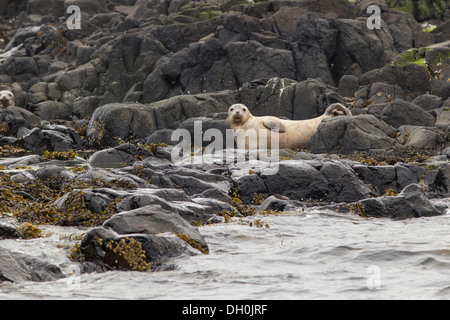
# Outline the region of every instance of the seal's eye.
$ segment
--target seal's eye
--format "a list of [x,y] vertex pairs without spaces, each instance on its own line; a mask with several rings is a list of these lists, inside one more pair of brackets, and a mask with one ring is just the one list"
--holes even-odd
[[248,110],[245,108],[243,108],[242,111],[245,112]]
[[229,110],[231,113],[234,109],[235,108],[230,108]]
[[11,98],[13,95],[10,93],[7,95]]

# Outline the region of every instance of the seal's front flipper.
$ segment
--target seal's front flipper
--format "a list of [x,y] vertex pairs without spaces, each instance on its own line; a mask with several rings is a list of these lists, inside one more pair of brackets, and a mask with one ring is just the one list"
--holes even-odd
[[267,129],[272,130],[278,130],[280,134],[281,133],[286,131],[286,130],[285,126],[280,122],[272,120],[263,120],[263,124]]

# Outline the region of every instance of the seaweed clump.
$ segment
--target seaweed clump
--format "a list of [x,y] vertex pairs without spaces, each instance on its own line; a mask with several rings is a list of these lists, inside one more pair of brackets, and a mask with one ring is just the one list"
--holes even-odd
[[110,265],[115,268],[129,270],[137,271],[146,272],[151,270],[152,263],[148,261],[147,256],[145,251],[142,247],[141,243],[133,238],[128,238],[128,237],[119,241],[112,241],[106,246],[110,250],[108,253],[108,260],[110,261]]
[[72,160],[78,156],[78,153],[74,151],[70,150],[71,151],[62,151],[64,152],[52,151],[54,152],[45,151],[42,157],[43,160]]
[[[11,180],[9,175],[0,176],[0,191],[2,195],[0,199],[0,216],[16,217],[19,222],[27,222],[39,225],[46,224],[68,226],[85,226],[89,227],[101,224],[107,219],[117,212],[116,206],[120,199],[116,199],[111,202],[103,212],[97,213],[91,211],[85,198],[86,193],[83,189],[94,188],[121,187],[123,184],[119,181],[107,181],[102,179],[88,180],[67,180],[59,178],[51,178],[45,181],[37,180],[24,184],[17,183]],[[63,207],[58,207],[54,202],[62,197],[66,197]]]
[[251,227],[255,227],[260,228],[264,227],[269,228],[269,224],[260,219],[252,220],[245,218],[251,217],[257,215],[277,215],[281,213],[281,211],[275,210],[258,210],[257,206],[259,206],[266,199],[267,195],[259,193],[255,193],[253,198],[250,204],[245,204],[242,200],[239,193],[238,189],[234,187],[229,190],[229,195],[230,199],[229,204],[236,209],[232,211],[228,210],[223,210],[215,213],[215,215],[224,217],[224,223],[238,222],[242,224],[246,224]]
[[18,238],[25,239],[30,239],[39,238],[43,236],[41,229],[35,225],[31,223],[26,222],[17,227],[16,230],[16,235]]
[[430,159],[435,155],[436,151],[431,150],[427,149],[421,149],[409,147],[401,147],[395,148],[390,149],[383,149],[382,152],[357,151],[346,155],[341,155],[341,158],[359,162],[364,164],[371,165],[394,165],[398,163],[415,163],[413,164],[421,163],[425,161]]
[[0,146],[0,156],[8,157],[11,156],[20,156],[26,153],[26,150],[22,148],[17,146],[5,145],[4,146]]
[[194,239],[186,234],[176,234],[180,239],[184,241],[188,244],[195,249],[199,250],[201,253],[205,254],[209,254],[209,251],[204,248]]

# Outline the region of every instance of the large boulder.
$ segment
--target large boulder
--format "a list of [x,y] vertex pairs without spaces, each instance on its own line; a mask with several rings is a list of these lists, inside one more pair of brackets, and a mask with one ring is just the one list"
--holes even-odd
[[36,281],[47,281],[60,279],[64,277],[62,270],[57,266],[49,262],[22,253],[16,252],[0,247],[0,283],[4,281],[13,282]]
[[0,110],[0,123],[7,123],[7,128],[5,126],[6,132],[2,132],[2,135],[9,136],[16,136],[19,131],[19,129],[24,128],[30,129],[39,124],[41,120],[38,116],[27,110],[19,107],[14,106],[10,106],[5,110]]
[[[297,68],[297,80],[303,80],[309,78],[322,78],[325,83],[333,85],[344,75],[351,74],[358,76],[374,68],[379,68],[390,62],[398,53],[394,45],[394,41],[386,24],[382,21],[380,29],[371,30],[367,26],[367,18],[347,19],[332,19],[328,15],[312,12],[301,15],[297,22],[296,29],[292,34],[294,55]],[[373,59],[374,54],[378,59]]]
[[269,79],[257,79],[244,84],[242,88],[239,92],[240,101],[249,107],[253,115],[258,116],[264,116],[268,115],[280,117],[286,117],[290,119],[299,120],[309,119],[322,115],[327,107],[331,104],[337,102],[343,103],[344,99],[336,92],[336,88],[326,84],[322,79],[309,79],[298,82],[291,79],[274,77]]
[[357,165],[353,165],[352,168],[361,180],[368,185],[370,185],[372,190],[376,192],[380,196],[384,194],[390,190],[399,193],[407,186],[414,183],[418,183],[423,177],[427,169],[418,166],[402,164],[399,164],[393,165],[377,166]]
[[[140,35],[131,34],[118,37],[111,45],[105,54],[108,67],[105,76],[105,82],[100,84],[107,90],[101,99],[100,104],[104,104],[118,102],[122,102],[128,91],[135,83],[144,82],[147,75],[151,72],[159,58],[168,53],[159,41],[150,35],[144,37]],[[155,86],[149,89],[151,93],[155,88]]]
[[81,241],[80,248],[86,260],[101,263],[105,263],[112,267],[121,268],[130,268],[130,261],[120,261],[124,258],[114,249],[114,242],[116,246],[120,243],[128,243],[131,241],[138,241],[146,257],[139,257],[141,261],[149,262],[153,264],[160,264],[166,262],[169,258],[182,255],[180,254],[199,252],[205,253],[209,252],[208,246],[202,236],[195,227],[193,227],[176,213],[165,209],[156,204],[151,204],[135,210],[122,212],[113,216],[100,227],[89,230]]
[[12,252],[4,248],[0,247],[0,282],[7,281],[14,282],[27,281],[31,280],[31,276],[28,271],[28,270],[24,261],[15,257]]
[[[223,142],[222,146],[225,150],[227,141],[226,140],[227,130],[231,130],[229,124],[225,121],[226,113],[219,114],[213,115],[210,117],[202,117],[190,118],[182,122],[177,129],[182,129],[187,130],[190,134],[191,139],[191,143],[200,147],[205,147],[209,145],[212,141],[204,141],[203,137],[205,132],[210,129],[216,129],[220,131],[223,138],[222,141]],[[172,144],[177,143],[177,141],[168,141]],[[195,138],[196,136],[202,139],[200,140]]]
[[143,85],[143,98],[146,103],[157,101],[180,94],[194,94],[224,90],[236,90],[245,83],[258,78],[285,77],[295,79],[295,67],[292,52],[284,49],[268,47],[254,40],[246,41],[234,41],[223,45],[219,39],[212,38],[202,42],[194,43],[174,54],[169,54],[159,59],[153,70],[146,78]]
[[442,106],[443,100],[442,102],[443,99],[434,95],[428,94],[424,94],[415,98],[412,102],[413,103],[419,106],[426,111],[427,111],[439,108]]
[[277,172],[269,175],[264,174],[265,170],[254,168],[251,174],[240,171],[233,172],[232,177],[243,201],[249,202],[254,198],[256,193],[263,193],[271,195],[279,194],[287,197],[290,199],[304,201],[309,200],[329,202],[351,202],[367,198],[372,195],[372,191],[359,179],[349,165],[339,161],[327,160],[288,160],[280,162]]
[[440,140],[442,136],[442,132],[440,132],[438,128],[434,127],[430,127],[412,126],[406,125],[399,128],[400,131],[405,133],[405,135],[402,142],[407,141],[403,144],[407,147],[413,147],[423,149],[429,149],[433,148],[437,145]]
[[144,105],[136,104],[122,104],[116,103],[104,105],[95,110],[87,130],[87,138],[88,142],[91,146],[100,147],[100,148],[114,145],[118,145],[120,141],[132,137],[136,139],[144,139],[156,129],[156,125],[153,110],[152,108]]
[[386,24],[381,19],[381,28],[372,30],[367,27],[367,20],[359,18],[357,19],[339,19],[335,21],[338,32],[336,50],[336,54],[333,58],[333,72],[335,79],[339,79],[344,75],[350,73],[359,76],[372,69],[381,67],[393,60],[397,54],[393,39]]
[[34,152],[55,151],[67,151],[75,149],[77,150],[81,149],[85,146],[85,142],[76,131],[75,129],[59,125],[53,125],[43,121],[40,125],[25,133],[22,138],[22,142],[27,150]]
[[450,165],[448,164],[443,164],[438,170],[433,182],[429,185],[430,190],[434,193],[439,194],[448,195],[450,191]]
[[381,119],[393,126],[397,128],[402,125],[410,125],[431,127],[434,126],[436,119],[432,115],[416,105],[400,99],[396,99],[393,104],[388,104],[383,110],[381,114]]
[[140,233],[136,234],[120,235],[110,229],[98,227],[89,230],[82,239],[80,246],[80,250],[85,260],[91,262],[104,266],[105,264],[111,268],[122,270],[130,270],[149,271],[149,269],[167,262],[170,258],[177,257],[183,254],[194,254],[193,249],[182,239],[173,233],[145,234]]
[[241,86],[245,83],[254,79],[275,77],[295,79],[295,67],[293,55],[291,51],[266,47],[255,41],[249,41],[247,42],[231,42],[225,46],[225,50],[227,57],[231,64],[231,69],[232,69],[238,85]]
[[360,78],[360,85],[371,85],[377,82],[383,82],[387,84],[396,85],[400,87],[413,98],[428,93],[431,89],[431,80],[428,71],[425,67],[415,63],[407,62],[403,65],[393,65],[389,64],[381,68],[368,71]]
[[322,115],[328,106],[336,102],[344,102],[343,98],[337,93],[335,88],[327,84],[321,79],[308,79],[284,88],[280,95],[280,106],[284,107],[285,115],[288,119],[300,120],[311,119]]
[[194,117],[200,117],[219,112],[226,111],[230,105],[236,102],[236,94],[231,91],[215,92],[217,93],[178,96],[154,103],[149,105],[122,103],[116,103],[104,105],[96,109],[89,124],[87,131],[87,139],[90,146],[102,148],[118,145],[122,140],[131,140],[145,142],[148,137],[154,132],[159,129],[176,129],[184,120]]
[[381,17],[382,20],[388,25],[389,31],[393,38],[395,47],[399,53],[405,50],[416,47],[417,48],[428,45],[434,41],[434,34],[429,32],[422,31],[422,26],[415,20],[413,15],[398,10],[394,10],[383,10]]
[[120,213],[115,215],[104,223],[102,227],[109,228],[122,235],[139,233],[144,234],[155,234],[169,232],[179,235],[185,235],[192,239],[196,245],[202,248],[203,250],[208,251],[208,246],[205,240],[198,230],[198,229],[192,226],[177,213],[164,209],[158,205],[150,205],[141,208]]
[[310,139],[307,146],[308,149],[315,153],[334,152],[349,153],[355,151],[364,151],[372,149],[381,149],[394,146],[398,144],[396,138],[396,130],[385,122],[378,119],[372,115],[358,115],[351,117],[335,117],[330,119],[326,119],[322,121],[317,130]]
[[294,55],[297,73],[297,80],[305,80],[308,78],[321,78],[326,83],[333,85],[335,84],[330,68],[330,60],[336,52],[337,38],[338,32],[334,20],[318,13],[307,13],[299,18],[297,22],[295,32],[293,33]]

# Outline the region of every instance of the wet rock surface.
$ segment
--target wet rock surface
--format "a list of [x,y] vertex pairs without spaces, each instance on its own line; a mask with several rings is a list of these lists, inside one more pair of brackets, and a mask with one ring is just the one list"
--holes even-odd
[[[85,272],[114,269],[147,271],[164,268],[174,257],[208,253],[208,245],[201,233],[201,226],[262,213],[295,212],[312,206],[362,216],[402,219],[442,214],[446,211],[428,200],[449,196],[449,160],[450,93],[449,74],[450,50],[445,40],[445,23],[428,34],[411,15],[390,8],[381,1],[381,29],[367,29],[366,1],[197,1],[143,1],[117,0],[76,2],[82,8],[81,29],[67,28],[66,1],[6,1],[0,11],[0,89],[14,93],[14,105],[0,108],[0,192],[0,281],[46,281],[68,276],[67,266],[75,265]],[[226,143],[226,112],[230,105],[244,102],[255,116],[269,115],[297,120],[309,119],[322,115],[327,106],[337,101],[351,108],[353,117],[336,117],[322,122],[304,150],[280,150],[270,162],[249,152],[236,151]],[[47,241],[54,247],[52,236],[39,231],[49,225],[57,227],[65,245],[57,249],[57,262],[45,256],[13,252],[12,244]],[[227,154],[206,155],[204,151],[212,141],[204,138],[208,129],[216,129],[224,138],[217,149],[229,148]],[[189,133],[189,155],[180,162],[176,159],[177,128]]]

